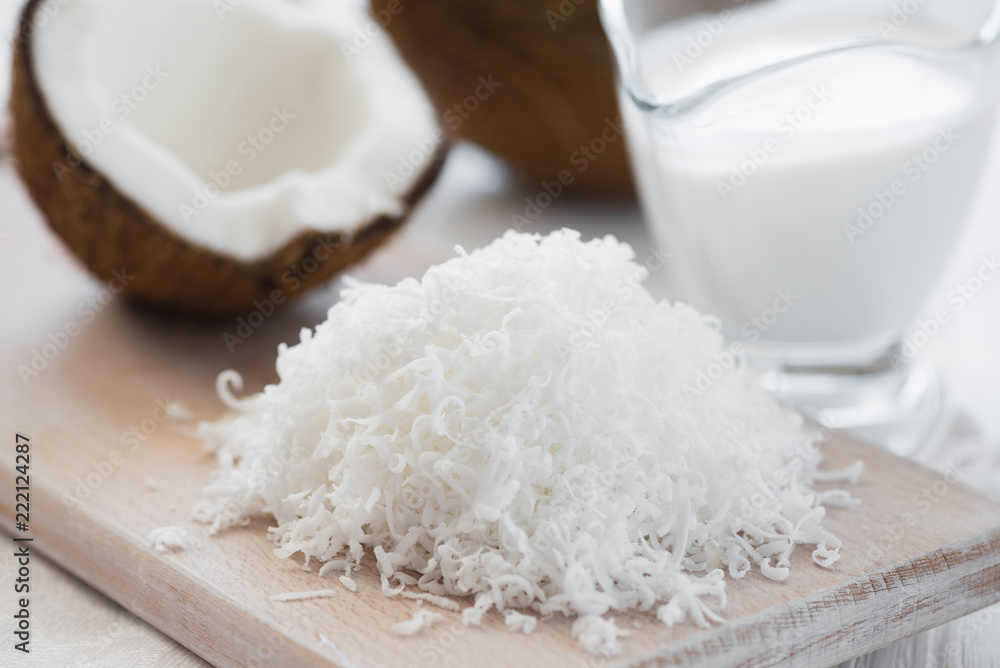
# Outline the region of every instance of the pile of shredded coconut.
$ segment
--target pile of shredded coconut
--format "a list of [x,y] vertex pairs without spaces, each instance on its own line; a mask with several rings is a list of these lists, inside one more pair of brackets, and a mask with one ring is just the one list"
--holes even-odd
[[[560,613],[576,617],[572,633],[593,653],[614,654],[624,633],[606,615],[612,611],[647,610],[669,625],[689,619],[703,626],[725,606],[725,574],[738,579],[754,567],[773,580],[785,580],[796,544],[814,545],[813,560],[824,566],[836,562],[841,541],[821,528],[825,506],[852,503],[843,491],[814,492],[812,483],[838,476],[817,472],[819,435],[761,390],[741,359],[720,375],[726,353],[716,321],[683,304],[654,300],[640,283],[647,277],[630,247],[609,237],[584,243],[575,231],[563,230],[544,237],[510,232],[484,248],[458,256],[394,287],[350,282],[324,324],[301,333],[301,344],[280,347],[277,362],[280,382],[239,401],[229,391],[242,386],[234,371],[220,375],[220,395],[237,413],[220,423],[200,425],[200,434],[217,453],[219,468],[198,516],[216,531],[262,513],[274,515],[277,526],[269,530],[279,556],[320,560],[348,588],[365,552],[374,555],[385,595],[470,597],[462,619],[472,625],[491,609],[502,613],[509,628],[530,633],[540,617]],[[434,616],[423,614],[396,630],[409,634],[432,623]],[[710,367],[718,380],[697,383]],[[842,478],[860,473],[855,465]]]

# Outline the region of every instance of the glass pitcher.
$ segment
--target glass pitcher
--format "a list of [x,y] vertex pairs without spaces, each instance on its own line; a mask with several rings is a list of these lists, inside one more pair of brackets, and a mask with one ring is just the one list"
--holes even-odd
[[601,0],[601,16],[618,64],[620,104],[642,204],[653,234],[674,249],[682,298],[720,317],[724,333],[736,344],[755,348],[771,370],[762,377],[768,389],[826,426],[851,430],[898,451],[912,450],[939,423],[944,400],[936,373],[901,338],[910,328],[923,326],[929,338],[947,323],[917,322],[958,240],[977,189],[994,122],[1000,76],[995,45],[1000,22],[996,0]]

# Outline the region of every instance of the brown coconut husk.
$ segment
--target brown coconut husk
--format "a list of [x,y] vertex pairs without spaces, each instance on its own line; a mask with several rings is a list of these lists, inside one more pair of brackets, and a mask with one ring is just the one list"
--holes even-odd
[[[421,80],[438,109],[444,114],[474,93],[482,77],[491,77],[501,85],[461,122],[456,133],[503,157],[530,182],[551,181],[566,169],[574,176],[573,190],[580,193],[608,196],[630,196],[633,189],[623,137],[607,144],[606,150],[583,171],[572,160],[573,153],[599,136],[608,121],[616,122],[619,116],[615,96],[611,54],[598,18],[596,1],[586,0],[579,7],[570,0],[564,0],[574,10],[552,26],[546,10],[559,14],[559,0],[540,3],[529,0],[424,0],[402,4],[403,10],[382,23]],[[372,0],[375,17],[384,16],[395,0]]]
[[[519,171],[531,185],[554,180],[565,169],[573,176],[572,190],[579,194],[602,196],[632,196],[634,187],[623,137],[606,143],[606,150],[584,167],[577,150],[611,134],[604,130],[619,119],[611,51],[598,17],[597,0],[372,0],[372,10],[420,78],[440,111],[446,113],[476,91],[480,76],[492,75],[502,85],[463,120],[456,133],[498,155]],[[700,11],[719,11],[738,7],[740,0],[670,0],[669,14],[676,18]]]

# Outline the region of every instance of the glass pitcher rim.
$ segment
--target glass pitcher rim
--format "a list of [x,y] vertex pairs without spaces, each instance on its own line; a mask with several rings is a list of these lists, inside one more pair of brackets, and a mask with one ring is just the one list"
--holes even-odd
[[647,91],[639,75],[639,69],[625,13],[625,3],[630,0],[598,0],[599,16],[617,64],[617,73],[624,91],[641,110],[668,116],[677,116],[692,110],[721,93],[746,82],[791,66],[836,53],[856,50],[883,49],[925,58],[952,58],[1000,44],[1000,0],[994,0],[990,14],[980,26],[972,40],[955,46],[931,47],[873,38],[861,38],[829,43],[758,68],[716,81],[691,93],[668,99],[658,99]]

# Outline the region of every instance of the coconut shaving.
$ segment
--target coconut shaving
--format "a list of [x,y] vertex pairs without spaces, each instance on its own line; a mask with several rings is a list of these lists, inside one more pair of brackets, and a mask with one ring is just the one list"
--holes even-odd
[[[839,474],[818,470],[820,434],[762,390],[744,360],[737,359],[708,383],[697,381],[726,354],[717,321],[682,303],[655,300],[643,286],[648,271],[636,263],[633,249],[609,236],[584,243],[575,231],[562,230],[544,237],[510,232],[482,249],[467,252],[391,287],[350,281],[323,324],[302,331],[300,344],[278,348],[279,382],[240,400],[231,394],[242,385],[234,371],[219,376],[219,393],[235,414],[198,430],[218,457],[218,469],[198,515],[215,532],[259,514],[273,515],[276,525],[268,531],[280,558],[300,554],[348,582],[366,554],[374,555],[384,594],[420,593],[463,600],[463,622],[474,625],[493,609],[513,632],[531,632],[537,620],[559,613],[575,618],[573,634],[590,652],[613,655],[626,632],[616,627],[609,612],[649,611],[665,624],[720,622],[727,578],[740,579],[753,569],[777,582],[788,577],[791,554],[797,545],[812,546],[812,561],[827,567],[839,558],[840,541],[821,527],[826,506],[854,503],[842,490],[815,491],[814,482],[858,477],[859,464]],[[425,614],[398,631],[414,634],[435,618]]]

